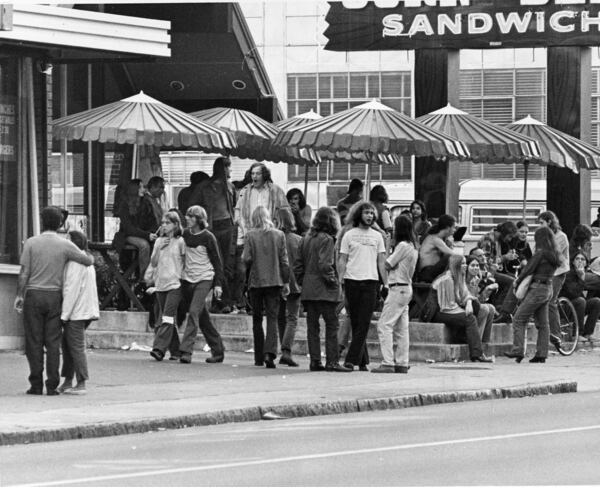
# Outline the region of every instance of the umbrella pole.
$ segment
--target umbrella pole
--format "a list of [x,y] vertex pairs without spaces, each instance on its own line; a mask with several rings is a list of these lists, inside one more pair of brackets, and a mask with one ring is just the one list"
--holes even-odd
[[137,177],[137,169],[138,171],[137,164],[138,148],[137,144],[134,144],[133,149],[132,161],[131,168],[131,178],[134,179]]
[[309,168],[308,164],[305,164],[305,168],[304,187],[304,196],[306,199],[307,195],[307,193],[309,174]]
[[523,221],[526,221],[527,201],[527,188],[528,174],[529,160],[525,160],[524,163],[524,180],[523,201]]

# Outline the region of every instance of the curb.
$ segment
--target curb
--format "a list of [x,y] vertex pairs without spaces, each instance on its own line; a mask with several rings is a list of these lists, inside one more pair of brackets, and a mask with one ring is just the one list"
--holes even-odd
[[414,394],[382,398],[301,403],[271,406],[259,406],[179,416],[111,423],[101,423],[63,428],[4,433],[0,432],[0,446],[22,444],[94,438],[150,432],[160,430],[243,422],[258,421],[262,419],[285,419],[315,416],[408,408],[451,403],[498,399],[517,398],[577,392],[577,381],[560,381],[498,388],[449,392]]

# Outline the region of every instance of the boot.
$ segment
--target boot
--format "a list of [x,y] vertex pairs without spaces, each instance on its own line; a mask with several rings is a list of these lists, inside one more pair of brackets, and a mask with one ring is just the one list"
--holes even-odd
[[282,355],[279,361],[279,364],[287,365],[291,367],[298,367],[298,363],[293,360],[292,358],[291,351],[287,350],[282,350]]

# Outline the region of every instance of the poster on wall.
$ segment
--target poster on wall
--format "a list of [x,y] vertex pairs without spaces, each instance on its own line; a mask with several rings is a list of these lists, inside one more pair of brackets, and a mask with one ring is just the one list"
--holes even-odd
[[16,132],[16,96],[0,95],[0,161],[15,162],[16,160],[16,145],[17,141]]
[[339,2],[331,2],[326,19],[328,26],[324,34],[329,39],[325,49],[336,51],[404,50],[427,48],[472,49],[563,46],[600,46],[600,0],[379,0],[375,1],[357,0],[347,0]]

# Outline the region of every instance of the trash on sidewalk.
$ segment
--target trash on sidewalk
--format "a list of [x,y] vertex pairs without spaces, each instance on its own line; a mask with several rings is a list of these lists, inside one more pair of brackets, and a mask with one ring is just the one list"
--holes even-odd
[[211,350],[210,346],[207,344],[205,344],[203,348],[203,351],[206,352],[210,352]]
[[252,348],[251,348],[247,350],[246,349],[245,353],[254,353],[254,349]]
[[267,412],[262,415],[261,419],[266,420],[278,420],[289,419],[287,418],[279,415],[272,412]]
[[152,347],[145,345],[140,345],[136,343],[138,342],[132,342],[131,345],[123,345],[120,350],[137,351],[141,351],[148,352],[152,351]]

